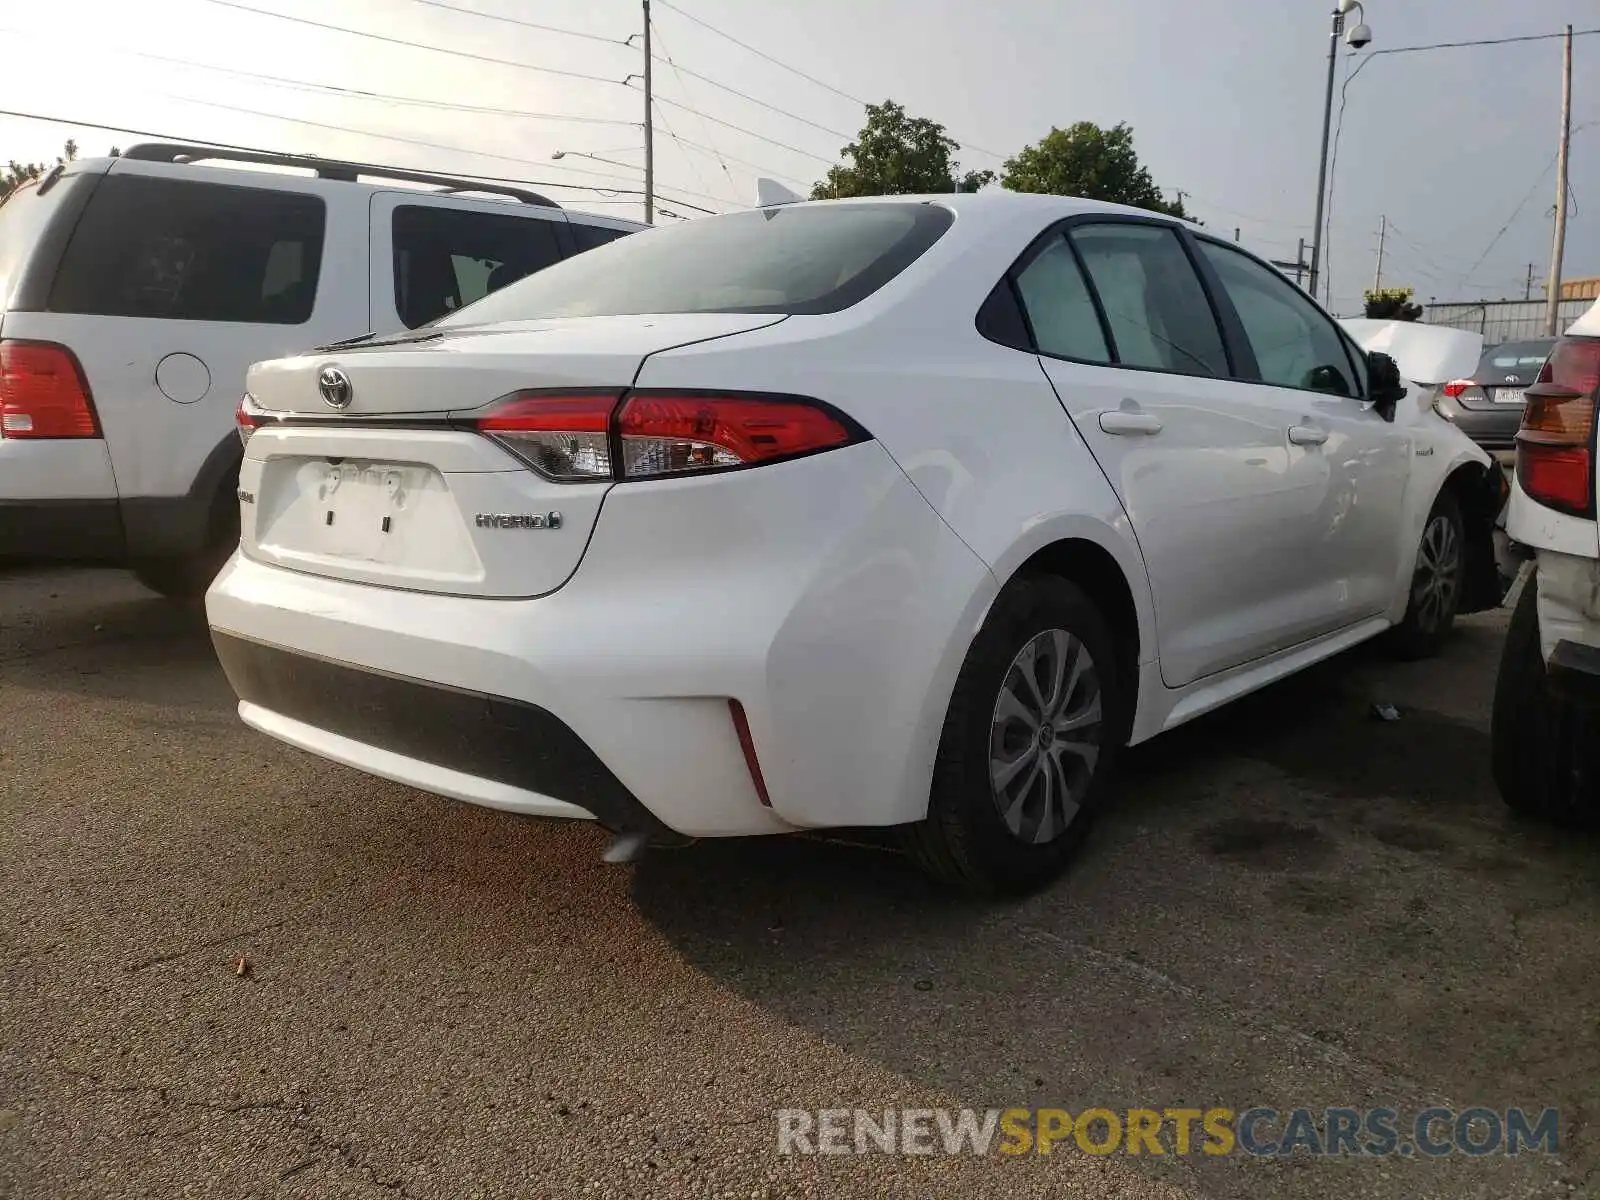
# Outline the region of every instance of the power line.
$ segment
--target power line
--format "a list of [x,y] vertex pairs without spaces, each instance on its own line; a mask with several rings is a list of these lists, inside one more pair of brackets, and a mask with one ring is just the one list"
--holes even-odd
[[758,140],[828,165],[832,165],[832,160],[755,132],[705,113],[691,106],[657,96],[653,101],[659,105],[667,105],[673,108],[698,115],[706,120]]
[[768,176],[789,181],[807,187],[811,184],[794,176],[773,169],[767,166],[729,154],[724,153],[714,147],[697,142],[687,138],[679,137],[675,139],[682,145],[694,148]]
[[[663,7],[770,63],[831,93],[865,108],[870,102],[830,84],[749,44],[719,28],[689,13],[667,0],[655,0]],[[975,151],[998,160],[1003,160],[1009,156],[957,138],[960,148]]]
[[836,137],[849,139],[855,135],[834,129],[759,99],[751,95],[688,68],[681,68],[670,59],[659,55],[651,55],[655,61],[666,63],[676,72],[693,77],[706,84],[767,110]]
[[[1555,33],[1427,44],[1374,50],[1367,53],[1367,59],[1383,55],[1423,52],[1450,49],[1532,42],[1565,38],[1565,32]],[[1574,31],[1573,37],[1600,35],[1600,28]]]
[[619,82],[613,78],[558,68],[548,67],[417,42],[255,7],[236,0],[208,0],[208,2],[223,7],[390,44],[443,54],[489,64],[504,66],[558,76],[614,85]]
[[435,8],[460,14],[565,36],[620,46],[629,45],[625,40],[558,27],[463,7],[440,0],[413,0],[413,2]]
[[[530,111],[414,97],[294,79],[128,49],[99,47],[102,52],[126,55],[164,64],[196,69],[248,79],[271,85],[350,98],[444,110],[557,122],[639,128],[640,122],[581,115]],[[0,32],[36,36],[33,31],[0,27]]]
[[[684,153],[697,177],[708,190],[710,185],[705,180],[693,158],[688,155],[683,143],[671,127],[664,110],[660,112],[663,125],[673,139]],[[666,61],[673,71],[681,90],[688,98],[688,90],[675,61],[667,54]],[[715,148],[713,143],[709,148],[716,158],[731,186],[736,186],[727,165]],[[650,27],[655,39],[662,46],[663,54],[667,52],[654,19],[649,19]],[[701,124],[708,143],[712,143],[709,126],[701,117]],[[660,108],[654,104],[652,97],[652,107]]]
[[[0,117],[34,120],[61,125],[151,138],[160,142],[170,142],[268,156],[293,156],[293,152],[274,150],[134,128],[80,120],[72,118],[15,110],[0,110]],[[604,187],[574,183],[499,176],[477,173],[447,172],[465,181],[492,182],[546,188],[594,192],[612,196],[644,196],[643,189]],[[352,163],[348,164],[378,176],[390,168],[380,164]],[[672,199],[674,205],[713,215],[721,215],[714,210]],[[473,154],[478,152],[452,147],[453,152]],[[359,130],[343,130],[347,132],[361,134]]]

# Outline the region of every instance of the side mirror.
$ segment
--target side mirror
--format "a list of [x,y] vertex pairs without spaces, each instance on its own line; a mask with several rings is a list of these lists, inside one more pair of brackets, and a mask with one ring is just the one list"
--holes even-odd
[[1379,352],[1370,352],[1368,356],[1369,398],[1378,412],[1388,421],[1393,421],[1399,405],[1407,394],[1407,389],[1401,379],[1398,365],[1392,357]]

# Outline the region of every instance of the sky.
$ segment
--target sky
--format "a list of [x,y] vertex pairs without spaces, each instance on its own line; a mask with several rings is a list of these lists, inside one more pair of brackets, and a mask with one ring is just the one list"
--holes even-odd
[[[1299,238],[1311,239],[1329,38],[1330,0],[1096,0],[654,0],[656,127],[656,176],[667,220],[752,205],[759,174],[801,191],[822,176],[863,123],[863,103],[892,99],[948,128],[964,168],[992,168],[1057,125],[1127,122],[1153,178],[1209,226],[1274,259],[1293,260]],[[0,110],[52,119],[0,116],[0,161],[52,159],[69,135],[87,156],[157,135],[537,182],[565,206],[638,217],[644,143],[639,79],[640,0],[51,0],[0,0]],[[1373,55],[1374,50],[1600,28],[1598,0],[1371,0],[1364,12],[1376,40],[1354,56],[1341,47],[1337,79],[1350,78],[1334,170],[1328,255],[1336,313],[1354,313],[1374,278],[1381,219],[1388,218],[1383,285],[1412,287],[1421,301],[1522,297],[1532,263],[1537,298],[1550,265],[1560,107],[1560,41]],[[1600,273],[1600,36],[1577,37],[1566,278]]]

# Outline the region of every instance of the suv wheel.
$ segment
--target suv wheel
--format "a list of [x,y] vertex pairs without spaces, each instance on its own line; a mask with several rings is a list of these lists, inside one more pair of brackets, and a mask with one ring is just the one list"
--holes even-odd
[[1390,632],[1391,646],[1400,657],[1410,659],[1431,657],[1441,650],[1452,629],[1461,598],[1465,576],[1466,552],[1465,526],[1457,500],[1448,490],[1439,495],[1425,524],[1416,562],[1407,610],[1403,621]]
[[1103,802],[1128,725],[1125,688],[1113,640],[1097,608],[1079,588],[1063,579],[1043,577],[1017,581],[1000,597],[969,652],[956,685],[940,741],[927,818],[907,829],[908,845],[923,867],[943,880],[983,894],[1026,892],[1062,871]]
[[1510,622],[1497,676],[1491,727],[1491,758],[1493,777],[1505,803],[1516,812],[1565,826],[1594,826],[1600,813],[1595,786],[1597,763],[1595,717],[1552,694],[1547,685],[1537,614],[1537,576],[1527,582]]
[[231,492],[218,497],[212,508],[206,545],[194,554],[180,557],[138,560],[130,564],[133,574],[142,584],[164,597],[183,600],[201,597],[237,547],[240,535],[238,507]]

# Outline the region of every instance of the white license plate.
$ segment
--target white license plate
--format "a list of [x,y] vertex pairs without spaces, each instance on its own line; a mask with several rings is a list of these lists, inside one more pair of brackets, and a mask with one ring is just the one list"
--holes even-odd
[[394,540],[398,531],[395,525],[402,519],[411,477],[417,469],[382,464],[345,462],[337,465],[327,464],[323,469],[326,473],[318,492],[316,549],[339,558],[379,559],[384,542]]
[[1517,388],[1500,387],[1495,389],[1493,397],[1496,403],[1521,405],[1525,403],[1525,389]]

